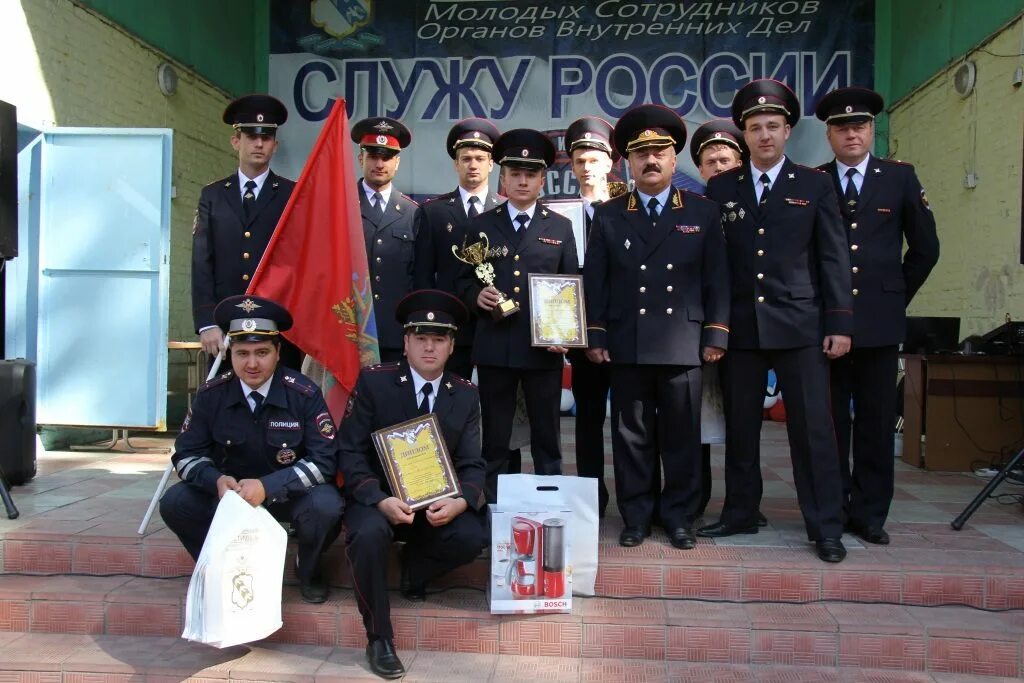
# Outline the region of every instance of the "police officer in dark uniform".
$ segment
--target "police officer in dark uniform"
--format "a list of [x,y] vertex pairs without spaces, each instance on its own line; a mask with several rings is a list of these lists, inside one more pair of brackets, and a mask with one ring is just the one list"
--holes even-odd
[[374,117],[360,120],[352,127],[351,138],[360,148],[358,160],[364,174],[357,186],[374,301],[374,308],[380,354],[382,361],[396,361],[402,358],[403,336],[402,327],[395,322],[393,315],[397,303],[413,289],[413,272],[415,241],[415,215],[418,207],[415,202],[395,188],[392,182],[400,162],[400,151],[411,143],[411,133],[400,121],[386,117]]
[[[501,168],[502,186],[509,201],[476,219],[472,232],[485,233],[492,255],[489,260],[495,271],[494,286],[486,286],[477,279],[472,266],[464,263],[457,281],[459,296],[470,309],[478,312],[477,330],[473,348],[473,360],[477,368],[483,420],[483,454],[487,465],[486,492],[488,503],[496,500],[498,475],[507,471],[517,389],[522,386],[530,428],[530,443],[536,474],[561,474],[560,421],[561,379],[565,347],[532,347],[530,303],[528,274],[578,274],[578,260],[571,222],[537,201],[544,182],[544,171],[555,159],[555,147],[543,133],[529,129],[516,129],[503,134],[494,146],[494,156]],[[500,299],[499,291],[519,304],[520,310],[502,318],[493,314]]]
[[[205,351],[212,359],[223,346],[224,333],[214,322],[214,308],[226,297],[245,293],[294,187],[294,182],[270,171],[270,163],[277,146],[276,132],[289,116],[286,107],[272,96],[254,94],[240,97],[229,104],[223,114],[223,121],[233,126],[232,145],[238,155],[240,168],[229,176],[204,187],[201,192],[193,228],[192,269],[192,300],[194,324]],[[301,366],[302,354],[293,344],[281,339],[281,363],[296,370]]]
[[[489,120],[477,118],[470,118],[456,123],[449,132],[446,146],[458,177],[458,188],[422,204],[416,214],[416,249],[414,269],[414,282],[417,289],[434,288],[455,294],[455,278],[462,264],[451,251],[465,246],[468,234],[469,243],[480,239],[468,229],[472,219],[501,204],[500,198],[489,190],[488,181],[493,165],[492,148],[501,133]],[[469,316],[457,333],[455,350],[446,367],[450,371],[469,379],[472,374],[472,345],[475,332],[475,316]]]
[[761,78],[739,89],[732,103],[732,120],[742,129],[751,158],[749,163],[710,179],[706,195],[720,204],[728,249],[731,280],[731,338],[729,355],[721,370],[726,411],[726,498],[720,522],[702,528],[700,534],[711,537],[757,532],[756,518],[762,491],[759,451],[763,404],[768,370],[774,366],[785,399],[789,440],[795,484],[808,535],[821,561],[841,562],[847,553],[842,543],[841,484],[830,406],[828,361],[844,355],[849,350],[853,324],[849,253],[833,184],[827,174],[795,164],[784,156],[785,144],[800,115],[800,104],[791,90],[780,82]]
[[[940,257],[935,221],[912,165],[877,158],[870,154],[874,141],[874,118],[884,107],[881,95],[866,88],[852,87],[830,91],[816,106],[816,116],[827,123],[826,133],[836,159],[818,168],[832,175],[850,245],[854,323],[853,349],[849,354],[832,362],[831,387],[847,528],[869,543],[889,544],[889,534],[883,529],[894,490],[894,437],[897,407],[898,346],[904,339],[907,306]],[[853,473],[850,464],[851,422],[853,427]],[[851,421],[851,400],[855,417]]]
[[701,364],[717,362],[725,353],[729,335],[728,268],[718,209],[712,202],[671,185],[678,152],[685,148],[686,128],[677,113],[657,105],[642,105],[629,110],[614,127],[614,144],[628,159],[636,190],[599,206],[595,212],[584,269],[588,319],[588,357],[594,362],[611,364],[612,431],[617,501],[625,526],[619,537],[620,546],[637,546],[648,536],[657,501],[651,485],[657,469],[664,467],[666,481],[657,505],[672,546],[688,550],[697,544],[693,527],[701,496],[700,453]]
[[[577,475],[598,479],[599,516],[604,517],[609,498],[608,490],[604,478],[605,464],[604,431],[610,383],[609,365],[590,362],[584,349],[572,348],[566,355],[572,367],[572,391],[575,404],[575,434]],[[580,196],[584,203],[586,236],[588,240],[596,207],[610,198],[607,178],[618,155],[611,143],[613,128],[610,123],[598,117],[585,116],[571,123],[564,135],[564,149],[570,159],[572,171],[580,187]]]
[[268,299],[242,295],[225,299],[215,310],[214,321],[229,333],[232,370],[222,373],[199,388],[176,442],[172,463],[182,481],[169,489],[161,499],[160,514],[194,559],[198,558],[221,496],[232,489],[252,505],[264,505],[277,518],[290,521],[298,541],[297,573],[304,601],[319,604],[327,599],[328,589],[320,577],[319,558],[339,534],[343,500],[334,482],[338,459],[335,427],[319,389],[308,377],[279,365],[280,333],[290,328],[293,319],[283,307]]
[[[340,464],[345,481],[346,510],[344,520],[347,549],[357,602],[368,636],[367,655],[372,671],[385,678],[398,678],[406,672],[395,650],[387,588],[388,554],[391,540],[406,541],[402,554],[401,591],[408,600],[423,601],[429,581],[475,559],[486,542],[482,517],[484,465],[480,449],[480,410],[477,390],[470,382],[446,370],[445,364],[452,351],[457,328],[466,319],[466,308],[452,295],[433,289],[412,292],[399,303],[395,316],[404,326],[405,361],[364,368],[350,399],[340,433]],[[430,413],[436,415],[461,491],[461,497],[442,499],[415,513],[391,491],[372,441],[373,432]]]

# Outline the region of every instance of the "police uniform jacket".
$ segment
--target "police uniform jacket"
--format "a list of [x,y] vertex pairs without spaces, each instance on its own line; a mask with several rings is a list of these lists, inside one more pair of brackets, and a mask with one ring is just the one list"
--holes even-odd
[[789,349],[821,344],[824,335],[853,335],[852,301],[849,250],[833,184],[827,173],[792,163],[787,157],[777,177],[764,209],[759,209],[749,163],[709,179],[706,196],[720,205],[729,263],[731,284],[730,343],[733,349]]
[[222,475],[229,475],[237,479],[258,479],[263,483],[268,503],[281,502],[318,484],[333,482],[337,467],[337,447],[335,427],[318,387],[304,375],[279,366],[273,375],[269,392],[257,416],[253,414],[238,378],[232,371],[225,372],[200,387],[175,445],[176,451],[172,460],[179,477],[189,484],[213,495],[217,494],[216,481]]
[[257,196],[250,220],[245,222],[237,172],[202,189],[193,229],[192,278],[192,297],[194,324],[197,332],[202,328],[215,325],[213,314],[214,308],[224,298],[245,293],[294,187],[295,182],[274,174],[271,170]]
[[584,268],[589,346],[607,349],[613,363],[700,366],[702,346],[727,347],[729,332],[728,266],[718,207],[701,196],[672,187],[668,204],[660,213],[655,227],[635,191],[596,206]]
[[505,204],[484,213],[473,224],[473,233],[485,232],[491,250],[501,250],[500,254],[490,260],[495,270],[495,287],[520,305],[520,311],[499,320],[494,320],[489,311],[484,311],[477,306],[477,297],[484,286],[475,276],[473,266],[462,264],[457,283],[458,294],[469,310],[478,314],[476,334],[473,345],[473,362],[478,365],[528,369],[561,369],[564,357],[531,345],[529,274],[578,274],[579,266],[571,222],[538,202],[524,235],[517,233]]
[[[461,248],[468,233],[468,243],[478,241],[480,237],[468,230],[471,220],[467,215],[458,188],[452,192],[443,194],[421,205],[416,214],[416,232],[414,274],[415,289],[437,289],[456,294],[455,282],[462,263],[453,255],[452,247]],[[470,316],[458,331],[455,343],[459,346],[471,346],[475,331],[475,316]],[[493,194],[488,194],[484,206],[480,208],[481,215],[499,205],[499,198]]]
[[395,319],[394,313],[398,302],[413,289],[413,273],[415,238],[415,215],[419,205],[393,187],[382,218],[378,222],[376,210],[369,204],[360,179],[357,187],[374,301],[374,312],[380,348],[402,349],[403,345],[403,328]]
[[[405,362],[377,364],[361,371],[355,388],[350,397],[339,435],[340,468],[344,476],[344,494],[365,505],[372,506],[393,495],[372,441],[372,432],[418,417],[419,413],[412,377]],[[464,498],[472,509],[478,510],[483,503],[484,462],[481,452],[480,409],[478,391],[472,383],[446,371],[442,376],[433,407]]]
[[[831,174],[841,203],[841,211],[850,246],[854,319],[854,344],[860,348],[896,345],[904,341],[907,306],[938,260],[939,248],[935,221],[912,165],[870,157],[855,211],[851,212],[842,201],[843,192],[835,160],[818,168]],[[903,239],[908,249],[903,253]]]

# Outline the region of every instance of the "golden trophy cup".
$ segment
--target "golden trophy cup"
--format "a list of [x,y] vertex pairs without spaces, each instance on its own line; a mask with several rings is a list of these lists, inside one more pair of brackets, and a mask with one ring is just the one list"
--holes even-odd
[[[491,249],[486,233],[479,232],[480,241],[467,246],[464,239],[461,249],[452,244],[452,252],[455,257],[466,264],[474,266],[474,272],[479,281],[486,286],[494,287],[495,272],[493,265],[488,259],[508,255],[508,247]],[[505,318],[519,311],[520,305],[499,290],[498,292],[499,300],[491,312],[492,319],[499,320]]]

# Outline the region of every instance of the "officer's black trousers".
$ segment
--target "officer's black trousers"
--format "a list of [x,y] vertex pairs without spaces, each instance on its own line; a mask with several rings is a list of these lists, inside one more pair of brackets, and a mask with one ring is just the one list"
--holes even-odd
[[[315,486],[283,503],[265,505],[277,520],[289,521],[295,530],[298,543],[299,579],[307,580],[318,575],[318,562],[321,555],[339,535],[344,500],[333,483]],[[166,525],[175,533],[194,560],[198,558],[215,514],[218,501],[216,494],[209,494],[184,482],[179,482],[166,492],[160,502],[160,513]]]
[[[894,443],[897,402],[898,349],[895,345],[875,348],[855,348],[849,353],[831,363],[832,408],[838,443],[839,465],[843,483],[843,499],[849,522],[860,527],[884,527],[894,490]],[[852,421],[852,473],[850,458],[851,434],[851,399],[855,415]]]
[[518,384],[522,384],[530,427],[531,452],[536,474],[561,474],[561,453],[559,440],[560,422],[561,369],[522,369],[477,365],[481,403],[482,425],[482,450],[486,465],[485,495],[488,503],[496,503],[498,475],[506,473],[510,451],[508,447],[513,426]]
[[838,538],[842,535],[841,506],[841,478],[839,473],[836,438],[831,413],[828,362],[820,347],[811,346],[796,349],[776,350],[729,350],[722,362],[722,379],[727,431],[725,468],[726,496],[721,521],[733,526],[755,526],[763,488],[760,470],[760,436],[768,370],[774,367],[786,408],[787,428],[795,486],[809,539]]
[[[617,505],[626,526],[646,526],[652,523],[658,505],[662,524],[669,530],[692,526],[698,508],[701,492],[700,408],[701,404],[702,376],[700,367],[657,365],[633,365],[611,363],[610,375],[612,406],[612,437]],[[658,503],[654,486],[660,468],[664,468],[664,486]]]
[[387,586],[389,549],[393,540],[405,541],[410,565],[410,580],[413,585],[424,584],[476,558],[487,541],[481,516],[470,508],[444,526],[434,527],[427,522],[424,510],[416,512],[413,524],[392,526],[377,508],[365,505],[346,497],[346,508],[343,520],[346,542],[346,553],[350,568],[356,600],[369,639],[394,639]]
[[589,361],[582,349],[572,349],[568,355],[572,368],[572,391],[576,406],[575,427],[576,460],[578,476],[598,479],[599,509],[603,513],[608,503],[609,496],[604,477],[605,468],[604,423],[606,418],[610,376],[609,363],[597,364]]

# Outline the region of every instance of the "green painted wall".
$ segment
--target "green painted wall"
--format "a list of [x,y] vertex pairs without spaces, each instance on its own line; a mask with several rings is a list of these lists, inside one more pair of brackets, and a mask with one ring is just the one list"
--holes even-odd
[[215,85],[233,95],[266,90],[269,41],[269,0],[74,0],[121,26],[142,40],[194,70]]

